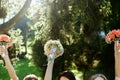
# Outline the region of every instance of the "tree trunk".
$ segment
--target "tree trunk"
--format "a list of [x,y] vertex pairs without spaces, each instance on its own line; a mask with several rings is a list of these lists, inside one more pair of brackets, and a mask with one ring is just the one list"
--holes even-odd
[[16,25],[24,15],[27,10],[28,9],[30,5],[32,0],[26,0],[26,1],[23,7],[18,13],[19,14],[17,14],[11,19],[7,22],[4,23],[0,25],[0,34],[3,33],[7,33],[9,29],[10,30],[13,26],[14,28],[15,23]]

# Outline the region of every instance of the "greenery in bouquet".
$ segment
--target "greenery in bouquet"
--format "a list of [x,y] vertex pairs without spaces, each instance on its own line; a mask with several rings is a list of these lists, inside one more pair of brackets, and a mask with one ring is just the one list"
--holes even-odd
[[64,49],[62,45],[59,40],[50,40],[46,42],[44,46],[44,52],[46,53],[44,53],[48,58],[48,60],[51,60],[56,58],[60,56],[64,53]]
[[118,30],[113,30],[108,33],[105,38],[105,41],[109,44],[112,42],[120,40],[120,29],[116,29]]

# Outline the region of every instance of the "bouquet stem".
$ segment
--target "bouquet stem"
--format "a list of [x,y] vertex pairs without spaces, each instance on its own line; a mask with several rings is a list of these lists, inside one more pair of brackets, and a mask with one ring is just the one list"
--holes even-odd
[[120,41],[120,38],[115,38],[114,41]]
[[8,44],[6,42],[2,41],[0,43],[1,47],[2,45],[6,46]]

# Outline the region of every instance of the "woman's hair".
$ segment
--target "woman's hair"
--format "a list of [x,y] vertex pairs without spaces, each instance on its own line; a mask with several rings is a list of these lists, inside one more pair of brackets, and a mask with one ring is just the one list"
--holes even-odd
[[98,77],[100,77],[104,79],[105,80],[109,80],[104,76],[106,75],[100,74],[96,74],[92,75],[89,79],[90,80],[94,80]]
[[73,72],[69,71],[64,71],[61,73],[60,74],[58,77],[58,80],[60,80],[61,77],[65,77],[69,79],[70,80],[76,80]]
[[38,80],[37,76],[33,74],[28,74],[30,75],[25,76],[23,80]]

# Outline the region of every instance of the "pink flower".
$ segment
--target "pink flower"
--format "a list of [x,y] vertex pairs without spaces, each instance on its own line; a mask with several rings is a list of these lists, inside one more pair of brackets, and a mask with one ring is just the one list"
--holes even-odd
[[7,47],[11,47],[12,45],[12,38],[5,34],[1,34],[0,37],[0,42],[6,42],[7,43]]
[[120,30],[119,29],[117,30],[113,30],[111,31],[106,35],[105,40],[107,43],[111,43],[113,41],[118,40],[120,40],[116,38],[120,38]]
[[0,41],[9,42],[10,42],[10,39],[12,39],[8,36],[4,34],[3,34],[1,35],[0,36]]
[[109,36],[107,35],[105,38],[105,40],[106,42],[110,42],[111,40]]
[[117,30],[116,33],[116,37],[120,37],[120,30]]

